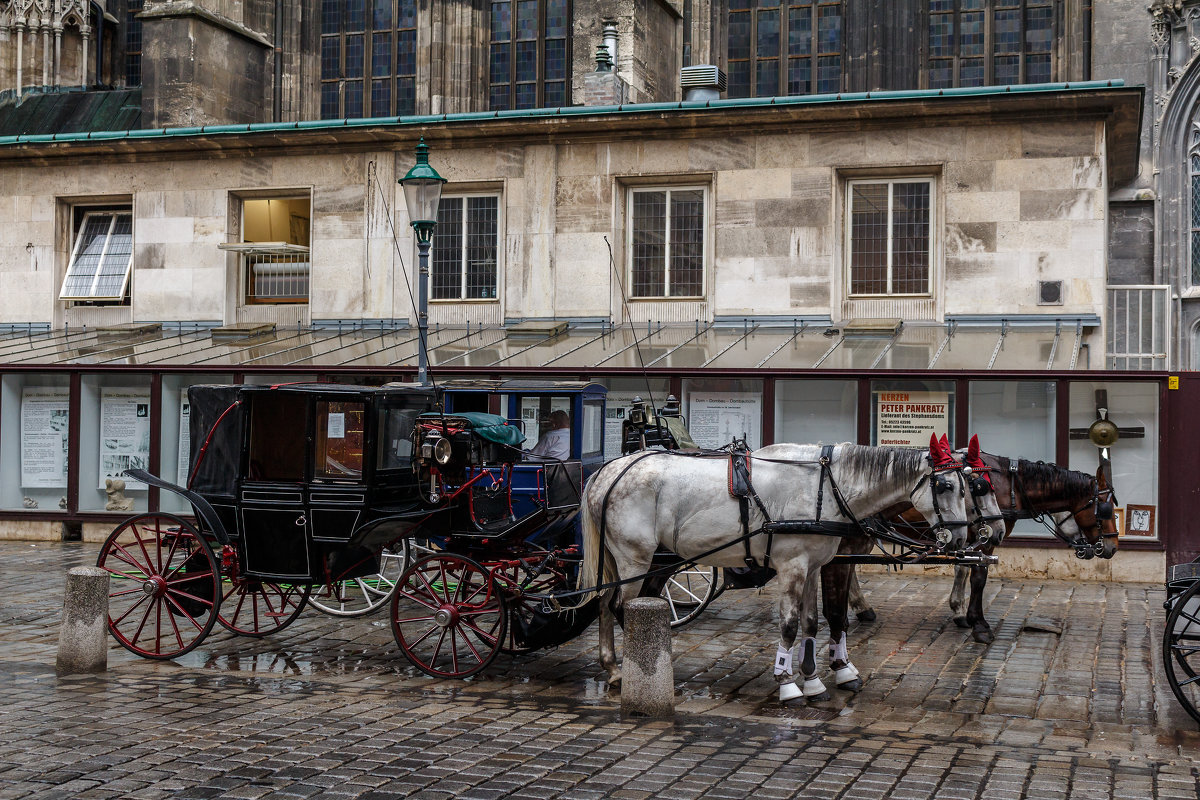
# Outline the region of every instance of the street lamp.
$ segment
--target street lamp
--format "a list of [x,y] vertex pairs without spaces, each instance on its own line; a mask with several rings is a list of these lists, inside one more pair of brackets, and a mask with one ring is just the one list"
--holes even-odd
[[428,163],[429,149],[422,137],[416,148],[416,163],[399,182],[403,188],[410,221],[415,232],[418,248],[418,322],[419,342],[418,365],[418,382],[423,384],[427,382],[428,280],[428,258],[434,230],[436,226],[442,188],[446,181]]

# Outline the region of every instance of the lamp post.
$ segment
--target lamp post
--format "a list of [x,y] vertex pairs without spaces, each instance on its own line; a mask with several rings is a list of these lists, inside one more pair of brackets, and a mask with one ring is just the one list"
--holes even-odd
[[418,364],[418,383],[427,383],[428,282],[429,271],[428,260],[434,230],[436,226],[442,188],[446,181],[428,163],[429,149],[422,137],[415,151],[416,163],[399,182],[403,188],[410,221],[415,232],[418,248],[418,325],[419,341]]

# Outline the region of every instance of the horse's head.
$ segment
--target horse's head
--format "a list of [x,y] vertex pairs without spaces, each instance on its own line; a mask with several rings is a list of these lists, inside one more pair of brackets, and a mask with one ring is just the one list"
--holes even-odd
[[[990,523],[1003,518],[985,473],[978,473],[964,460],[959,460],[951,449],[946,436],[939,440],[932,435],[928,456],[928,472],[910,494],[913,507],[922,514],[933,529],[936,541],[944,546],[955,540],[964,544],[971,530],[981,541],[990,540],[993,534]],[[976,459],[978,456],[978,441],[972,438]]]
[[1107,559],[1112,558],[1118,547],[1118,531],[1115,518],[1116,495],[1107,480],[1106,470],[1102,466],[1097,469],[1095,477],[1088,481],[1090,495],[1075,500],[1071,509],[1069,519],[1077,529],[1073,543],[1078,557],[1088,559],[1096,556]]

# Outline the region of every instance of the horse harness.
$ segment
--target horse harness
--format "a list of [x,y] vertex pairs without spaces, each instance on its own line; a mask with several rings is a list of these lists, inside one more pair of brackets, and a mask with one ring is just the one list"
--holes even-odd
[[[858,519],[850,508],[834,477],[832,469],[834,445],[823,445],[818,463],[821,471],[817,491],[815,519],[774,521],[754,488],[751,478],[751,453],[744,442],[736,442],[730,453],[729,470],[729,493],[738,500],[745,564],[752,569],[768,569],[775,534],[813,534],[840,537],[860,536],[875,537],[904,547],[921,548],[927,545],[904,535],[875,518]],[[910,499],[929,479],[931,488],[934,510],[938,520],[938,530],[946,533],[937,535],[938,547],[945,546],[952,538],[950,528],[970,526],[969,521],[945,520],[937,496],[954,488],[940,473],[951,470],[960,471],[962,466],[956,464],[952,467],[944,467],[924,476],[910,492]],[[822,520],[826,483],[841,515],[850,521]],[[766,534],[767,538],[762,565],[751,553],[750,539],[759,532]],[[750,505],[752,501],[765,521],[756,531],[750,531]]]

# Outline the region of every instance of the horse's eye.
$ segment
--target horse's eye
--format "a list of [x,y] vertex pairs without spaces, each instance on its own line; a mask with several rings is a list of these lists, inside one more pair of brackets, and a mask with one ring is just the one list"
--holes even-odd
[[954,488],[951,483],[947,478],[938,476],[934,480],[934,490],[938,493],[945,493],[950,491]]
[[1114,518],[1114,505],[1110,502],[1101,501],[1096,503],[1096,510],[1095,515],[1098,520],[1109,520]]
[[970,485],[972,495],[978,497],[984,496],[991,491],[991,487],[987,480],[981,477],[976,477],[971,479]]

